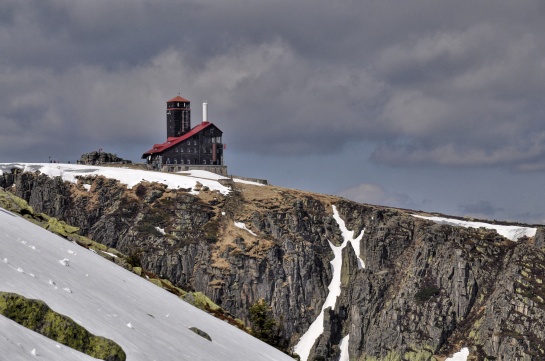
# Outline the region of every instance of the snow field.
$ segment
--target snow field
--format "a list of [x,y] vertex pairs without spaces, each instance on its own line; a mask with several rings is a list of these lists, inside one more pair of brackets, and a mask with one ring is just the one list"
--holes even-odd
[[[95,335],[107,337],[120,345],[126,353],[128,361],[191,360],[239,360],[243,361],[264,360],[293,360],[288,356],[224,322],[182,301],[177,297],[91,252],[2,209],[0,213],[0,263],[0,291],[14,292],[28,298],[42,300],[55,311],[69,317]],[[57,343],[0,316],[0,350],[9,354],[11,360],[26,360],[36,357],[46,360],[88,360],[92,359]],[[188,329],[194,326],[208,333],[212,339],[212,343]]]
[[[169,173],[141,170],[136,170],[127,168],[107,167],[83,165],[72,164],[48,163],[0,163],[0,175],[11,170],[13,168],[18,168],[26,172],[34,172],[38,171],[51,177],[60,177],[65,181],[77,183],[77,177],[82,176],[96,176],[101,175],[107,178],[115,179],[131,188],[142,181],[155,182],[161,183],[172,189],[185,188],[192,188],[191,194],[198,194],[198,191],[193,190],[198,182],[212,190],[216,190],[223,194],[229,193],[229,188],[222,185],[217,181],[221,177],[213,173],[204,171],[193,171],[201,177],[193,176],[186,176],[174,173]],[[87,186],[86,190],[91,190]]]
[[35,332],[30,331],[24,327],[0,315],[0,348],[3,355],[9,355],[9,361],[27,361],[36,358],[37,360],[82,361],[96,361],[96,359],[73,349],[60,344]]
[[520,238],[525,236],[527,237],[531,237],[535,236],[537,230],[536,228],[528,227],[512,226],[498,225],[481,222],[464,221],[462,220],[439,217],[424,216],[413,214],[412,216],[419,218],[430,220],[438,224],[442,224],[455,226],[459,226],[469,228],[479,228],[483,227],[489,229],[493,229],[497,231],[497,233],[512,241],[516,241]]

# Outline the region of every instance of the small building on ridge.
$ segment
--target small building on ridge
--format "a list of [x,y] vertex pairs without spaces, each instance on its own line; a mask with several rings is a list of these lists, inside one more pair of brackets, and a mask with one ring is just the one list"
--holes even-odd
[[227,168],[223,163],[223,151],[224,147],[222,139],[223,132],[207,119],[207,103],[203,103],[203,120],[191,129],[191,114],[190,101],[180,96],[176,96],[166,102],[167,138],[165,142],[157,144],[143,154],[142,158],[147,160],[148,167],[152,169],[170,171],[205,170],[227,176]]

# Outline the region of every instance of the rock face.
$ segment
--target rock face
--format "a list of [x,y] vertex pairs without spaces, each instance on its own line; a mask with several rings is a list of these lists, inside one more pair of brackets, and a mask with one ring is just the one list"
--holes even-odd
[[[324,311],[324,331],[312,348],[308,360],[337,360],[340,354],[339,343],[348,334],[350,360],[440,360],[465,346],[470,348],[470,360],[539,360],[545,358],[545,292],[542,287],[545,276],[544,230],[539,228],[535,238],[512,242],[489,230],[438,225],[412,216],[408,211],[358,204],[334,197],[272,187],[261,187],[236,184],[228,196],[202,189],[197,197],[184,190],[170,190],[159,184],[142,183],[129,189],[115,181],[100,177],[80,179],[78,184],[70,184],[38,174],[21,173],[0,175],[0,184],[27,201],[36,210],[80,228],[81,234],[126,254],[141,264],[144,269],[170,281],[178,287],[201,292],[235,316],[247,321],[249,307],[262,298],[269,304],[280,325],[284,347],[293,346],[321,311],[333,275],[330,262],[334,257],[329,242],[337,246],[343,242],[342,232],[333,216],[332,205],[336,206],[348,229],[364,235],[360,243],[360,257],[365,261],[365,268],[359,268],[354,248],[349,245],[343,249],[341,292],[334,307]],[[244,224],[248,230],[235,226],[235,222]]]

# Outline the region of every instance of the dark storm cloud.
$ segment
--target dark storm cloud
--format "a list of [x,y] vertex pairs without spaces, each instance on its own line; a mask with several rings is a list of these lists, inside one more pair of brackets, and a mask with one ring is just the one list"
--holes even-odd
[[[120,151],[142,152],[164,138],[164,101],[179,93],[193,102],[194,124],[200,118],[199,102],[208,100],[211,120],[217,123],[237,150],[261,154],[296,155],[339,151],[349,142],[370,142],[376,145],[372,160],[391,165],[437,164],[455,166],[508,165],[524,170],[542,169],[545,152],[545,113],[541,100],[545,85],[544,7],[539,1],[519,3],[496,1],[447,3],[432,1],[342,1],[338,2],[274,1],[265,3],[204,1],[200,2],[128,0],[118,1],[5,1],[0,5],[0,141],[1,159],[12,161],[14,155],[31,160],[37,148],[77,154],[106,144]],[[141,154],[120,154],[135,159]]]

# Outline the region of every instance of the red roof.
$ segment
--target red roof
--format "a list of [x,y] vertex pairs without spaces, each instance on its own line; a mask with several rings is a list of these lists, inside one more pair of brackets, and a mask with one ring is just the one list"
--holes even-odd
[[190,101],[178,95],[178,96],[175,97],[167,101],[167,103],[170,102],[190,102]]
[[166,142],[159,144],[154,144],[153,148],[149,150],[143,154],[142,159],[149,155],[157,153],[161,153],[179,143],[189,138],[213,124],[209,122],[202,122],[193,128],[187,133],[179,137],[169,137]]

